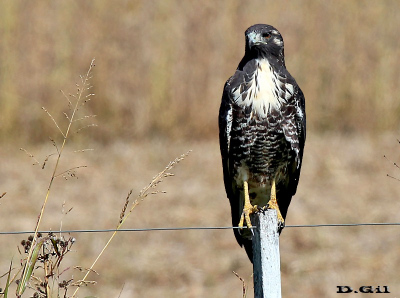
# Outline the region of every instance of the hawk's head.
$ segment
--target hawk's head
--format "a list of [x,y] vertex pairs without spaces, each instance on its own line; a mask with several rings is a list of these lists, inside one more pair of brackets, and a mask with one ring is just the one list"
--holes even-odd
[[261,24],[257,24],[250,27],[245,31],[246,41],[246,54],[256,55],[267,56],[271,55],[276,57],[283,62],[283,58],[284,56],[283,52],[284,46],[283,39],[281,35],[277,29],[270,25]]

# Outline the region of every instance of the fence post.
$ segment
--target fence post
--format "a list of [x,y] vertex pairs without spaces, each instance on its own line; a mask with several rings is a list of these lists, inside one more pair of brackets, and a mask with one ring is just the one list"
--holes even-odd
[[254,298],[281,298],[281,286],[280,263],[279,240],[278,228],[277,211],[273,209],[269,209],[255,213],[252,217],[253,224],[255,225],[253,240],[253,268],[254,290]]

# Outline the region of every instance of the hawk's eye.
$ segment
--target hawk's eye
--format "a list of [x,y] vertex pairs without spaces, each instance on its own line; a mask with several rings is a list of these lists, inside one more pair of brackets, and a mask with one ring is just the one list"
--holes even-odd
[[271,36],[271,33],[267,32],[263,32],[265,33],[262,33],[262,37],[267,39],[271,38],[272,34]]

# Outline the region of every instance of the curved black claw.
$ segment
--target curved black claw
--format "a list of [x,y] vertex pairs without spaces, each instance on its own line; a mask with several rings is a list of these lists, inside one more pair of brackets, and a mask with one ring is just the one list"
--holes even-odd
[[279,220],[278,221],[278,234],[280,235],[282,231],[285,226],[285,222],[283,220],[283,222]]

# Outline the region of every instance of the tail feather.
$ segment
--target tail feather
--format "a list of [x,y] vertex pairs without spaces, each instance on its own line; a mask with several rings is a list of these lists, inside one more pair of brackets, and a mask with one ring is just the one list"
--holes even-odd
[[252,264],[253,262],[253,253],[252,244],[252,240],[244,239],[243,241],[243,245],[250,261],[251,261]]

